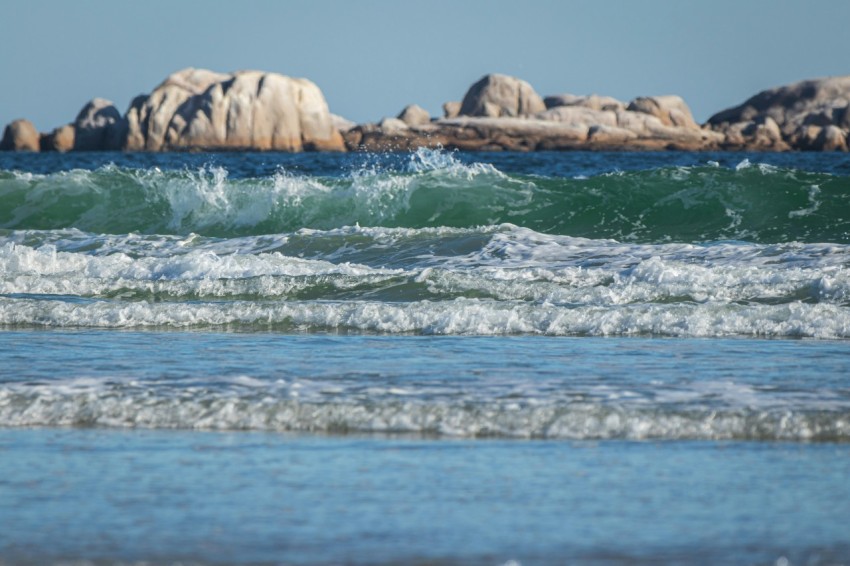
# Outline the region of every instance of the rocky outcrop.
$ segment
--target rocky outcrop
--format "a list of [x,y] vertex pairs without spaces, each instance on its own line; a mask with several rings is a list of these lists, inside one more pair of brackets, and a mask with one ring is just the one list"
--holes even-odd
[[124,116],[108,100],[94,99],[81,110],[75,121],[41,136],[27,120],[17,120],[6,127],[0,149],[37,151],[104,150],[156,151],[167,150],[361,150],[380,151],[442,146],[464,150],[681,150],[847,151],[850,146],[850,76],[811,80],[763,91],[742,104],[714,115],[703,127],[697,124],[683,98],[674,95],[637,97],[627,104],[614,98],[595,94],[583,96],[565,93],[541,98],[527,82],[506,75],[488,74],[469,88],[462,101],[443,104],[443,118],[433,119],[421,106],[409,105],[396,117],[386,117],[378,123],[359,125],[331,114],[320,90],[311,81],[256,71],[241,71],[227,74],[191,68],[172,74],[149,94],[135,98]]
[[708,121],[707,126],[725,136],[723,147],[727,149],[763,149],[778,150],[789,149],[835,151],[847,151],[850,128],[850,75],[803,81],[763,91],[750,98],[740,105],[715,114]]
[[810,149],[821,151],[848,151],[848,135],[847,130],[842,129],[834,125],[830,124],[818,129],[819,130]]
[[203,94],[211,85],[226,80],[230,76],[201,69],[193,69],[189,68],[172,74],[148,95],[136,97],[132,102],[126,116],[128,127],[128,134],[123,148],[130,151],[157,151],[164,148],[166,134],[172,119],[180,107],[189,99]]
[[[74,124],[73,149],[80,151],[112,151],[121,149],[127,136],[127,121],[120,113],[111,101],[100,98],[95,98],[84,106],[76,118]],[[55,149],[63,151],[61,145]],[[56,130],[53,137],[56,137]]]
[[229,74],[190,68],[172,74],[149,94],[134,98],[124,117],[108,100],[94,99],[83,108],[73,123],[41,136],[28,121],[16,121],[8,126],[2,146],[15,150],[107,150],[150,151],[173,150],[266,150],[299,151],[310,150],[343,151],[345,147],[340,130],[349,127],[332,117],[321,91],[311,81],[256,71],[241,71]]
[[446,108],[446,118],[419,124],[401,124],[386,118],[381,123],[358,126],[346,133],[346,142],[350,150],[386,151],[440,146],[460,150],[515,151],[586,149],[597,150],[659,150],[670,149],[693,150],[717,149],[724,138],[723,134],[700,128],[693,120],[690,110],[681,98],[676,96],[643,97],[626,104],[613,98],[595,95],[583,96],[563,94],[547,98],[545,104],[526,82],[501,75],[488,75],[469,89],[458,117],[452,108]]
[[296,79],[277,74],[254,71],[242,71],[231,74],[221,74],[203,70],[186,69],[170,76],[148,96],[136,98],[127,114],[128,133],[125,149],[154,151],[166,149],[177,150],[207,150],[240,149],[289,151],[320,150],[339,151],[345,149],[341,134],[335,126],[322,93],[315,84],[305,79]]
[[547,96],[544,99],[544,103],[547,109],[550,109],[565,106],[575,106],[587,108],[594,110],[606,110],[617,111],[626,109],[626,105],[622,102],[612,97],[604,96],[600,96],[595,94],[584,96],[580,96],[568,93],[559,95]]
[[346,142],[351,150],[376,151],[399,151],[414,150],[420,147],[437,147],[473,151],[528,151],[538,149],[578,149],[584,142],[587,132],[580,128],[542,120],[514,118],[483,118],[462,116],[454,119],[443,119],[424,125],[387,129],[378,124],[367,124],[359,126],[346,134]]
[[358,125],[356,123],[341,116],[335,114],[331,114],[331,120],[334,128],[342,133],[346,132],[352,129]]
[[583,126],[588,128],[594,125],[602,125],[617,126],[617,116],[615,112],[606,110],[594,110],[590,108],[578,106],[559,106],[536,114],[533,118],[543,120]]
[[[636,130],[609,124],[593,124],[532,118],[494,118],[461,116],[453,119],[441,119],[426,125],[387,128],[384,123],[361,125],[347,132],[345,138],[350,150],[373,151],[398,151],[411,150],[421,147],[437,147],[473,151],[523,151],[546,150],[663,150],[667,149],[700,150],[717,147],[723,136],[714,132],[699,129],[693,130],[663,126],[659,121],[656,129]],[[658,120],[650,115],[646,118]]]
[[450,101],[442,104],[443,113],[443,117],[447,119],[455,118],[460,115],[461,106],[461,102],[457,101]]
[[627,111],[646,113],[659,119],[663,125],[668,126],[695,129],[699,128],[693,118],[689,108],[681,97],[673,95],[668,95],[664,96],[638,97],[629,103]]
[[409,129],[408,124],[401,120],[397,118],[385,118],[380,122],[379,122],[378,126],[383,132],[393,133],[401,131],[405,131]]
[[40,150],[40,136],[34,125],[28,120],[22,119],[18,119],[7,125],[4,131],[2,139],[0,139],[0,150],[9,151],[32,151],[36,152]]
[[529,83],[514,77],[498,74],[491,74],[485,76],[470,87],[462,101],[459,115],[477,117],[518,117],[531,115],[546,110],[543,100],[534,90]]
[[67,124],[54,129],[51,133],[42,135],[40,141],[41,151],[52,151],[65,152],[74,150],[75,146],[76,131],[73,124]]
[[78,114],[74,122],[56,128],[49,133],[40,135],[39,145],[41,151],[55,151],[59,152],[76,151],[111,151],[120,150],[124,144],[127,133],[127,125],[125,120],[112,102],[104,99],[96,98],[86,104]]
[[717,129],[718,133],[723,137],[722,146],[728,148],[738,148],[759,151],[786,151],[792,148],[784,141],[779,127],[771,117],[767,116],[754,121],[738,122]]
[[404,108],[397,118],[409,126],[415,126],[430,123],[431,119],[430,114],[423,108],[415,104],[411,104]]

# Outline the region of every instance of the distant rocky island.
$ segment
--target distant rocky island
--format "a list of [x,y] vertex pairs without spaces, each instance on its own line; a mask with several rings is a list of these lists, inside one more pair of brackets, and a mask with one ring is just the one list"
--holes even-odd
[[472,85],[461,100],[443,104],[443,117],[433,117],[415,103],[406,107],[394,118],[385,118],[376,123],[356,124],[331,113],[320,89],[309,80],[258,71],[223,73],[190,68],[172,74],[149,94],[136,97],[123,115],[112,102],[97,97],[84,106],[73,122],[40,134],[31,122],[20,118],[5,127],[0,150],[25,151],[213,151],[243,150],[266,151],[405,151],[427,146],[473,151],[596,150],[781,151],[847,151],[850,140],[850,76],[808,80],[760,92],[739,105],[714,114],[704,125],[697,124],[683,98],[673,95],[639,97],[627,103],[607,96],[563,94],[541,97],[529,83],[514,77],[491,73]]

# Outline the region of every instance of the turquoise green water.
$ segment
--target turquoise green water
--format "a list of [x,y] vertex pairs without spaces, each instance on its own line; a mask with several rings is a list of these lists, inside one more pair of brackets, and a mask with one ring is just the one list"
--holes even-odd
[[293,232],[303,228],[327,231],[344,226],[399,228],[472,228],[510,223],[546,234],[640,242],[744,240],[756,243],[802,242],[846,242],[850,237],[850,180],[844,175],[796,169],[791,158],[785,166],[741,161],[732,169],[710,160],[696,166],[672,166],[626,171],[616,168],[616,159],[596,175],[580,166],[569,176],[546,175],[553,167],[543,166],[533,173],[506,173],[490,163],[465,163],[447,153],[421,152],[404,163],[349,164],[349,171],[328,167],[318,176],[280,166],[264,176],[253,176],[253,171],[207,163],[197,169],[136,168],[110,164],[94,170],[74,169],[43,174],[15,171],[0,171],[0,226],[9,229],[52,230],[72,228],[95,233],[197,234],[224,238]]

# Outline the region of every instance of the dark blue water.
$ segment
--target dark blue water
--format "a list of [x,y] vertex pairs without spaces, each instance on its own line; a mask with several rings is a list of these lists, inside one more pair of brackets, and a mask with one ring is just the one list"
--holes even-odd
[[[302,154],[280,153],[152,153],[84,152],[72,154],[0,152],[0,169],[24,171],[41,174],[55,173],[75,168],[94,170],[110,164],[125,168],[196,169],[210,165],[224,167],[236,178],[271,176],[281,168],[307,175],[333,176],[364,168],[397,169],[410,161],[410,153],[369,154],[351,153],[312,153]],[[556,177],[592,176],[615,171],[638,171],[669,167],[698,167],[713,162],[725,168],[733,169],[746,159],[751,162],[809,171],[818,171],[844,176],[850,175],[850,157],[842,153],[807,152],[803,153],[691,152],[543,152],[528,153],[450,152],[453,157],[463,164],[484,163],[493,164],[501,171],[524,175],[538,175]]]

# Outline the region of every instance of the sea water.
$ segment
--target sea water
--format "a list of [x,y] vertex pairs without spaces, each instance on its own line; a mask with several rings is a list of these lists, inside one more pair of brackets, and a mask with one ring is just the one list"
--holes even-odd
[[850,564],[850,198],[850,158],[841,154],[584,153],[467,154],[425,150],[409,154],[0,154],[0,563],[311,564],[363,563],[528,564]]

